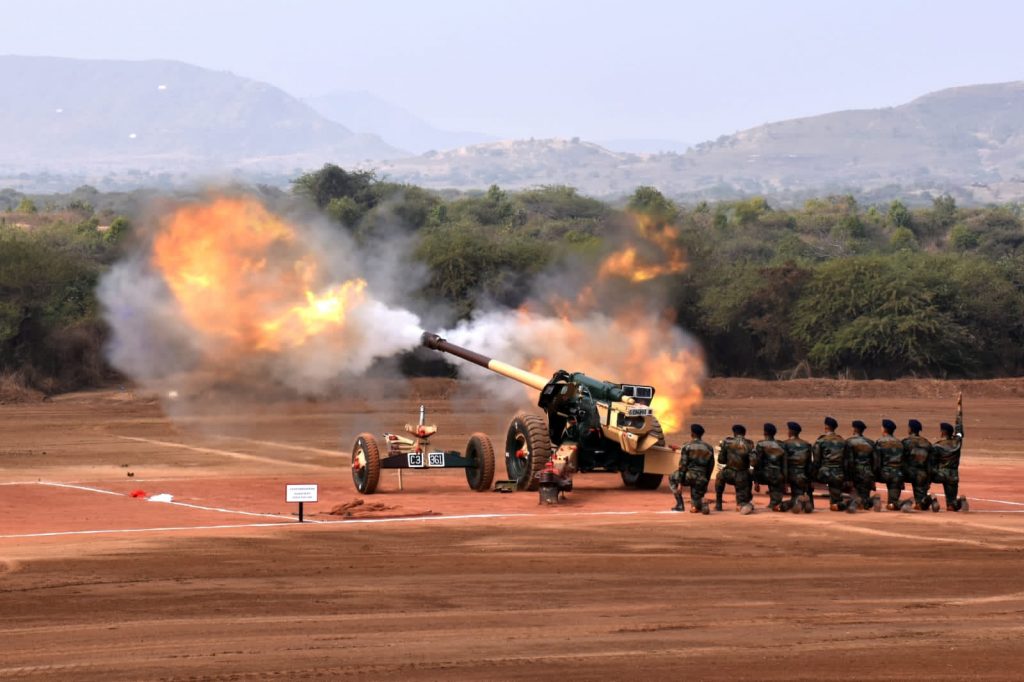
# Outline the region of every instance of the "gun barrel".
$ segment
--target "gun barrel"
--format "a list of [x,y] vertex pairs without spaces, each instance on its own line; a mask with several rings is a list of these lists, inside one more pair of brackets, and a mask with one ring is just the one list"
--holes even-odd
[[428,348],[453,355],[506,377],[510,378],[540,391],[547,385],[548,379],[544,377],[501,361],[490,358],[478,353],[451,343],[438,335],[428,332],[423,332],[421,339],[422,345]]

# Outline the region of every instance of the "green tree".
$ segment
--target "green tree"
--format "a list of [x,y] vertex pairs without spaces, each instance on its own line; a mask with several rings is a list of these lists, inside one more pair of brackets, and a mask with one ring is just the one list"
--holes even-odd
[[980,242],[978,234],[963,224],[958,224],[953,227],[949,235],[949,241],[951,246],[958,251],[969,251],[977,248]]
[[912,225],[912,214],[905,204],[898,200],[893,200],[890,205],[887,214],[887,220],[890,226],[897,228],[910,228]]
[[917,239],[912,230],[906,227],[898,227],[893,233],[890,242],[892,248],[897,251],[916,251],[920,248]]
[[23,197],[15,209],[15,212],[29,214],[34,214],[38,212],[38,207],[34,201],[28,197]]
[[678,214],[678,208],[658,190],[651,186],[638,186],[627,202],[627,211],[646,214],[666,222],[674,222]]
[[304,174],[292,181],[293,191],[296,195],[304,196],[315,202],[318,207],[324,208],[334,199],[349,197],[358,204],[369,208],[374,202],[372,187],[376,180],[374,171],[347,171],[333,164],[325,164],[320,170]]

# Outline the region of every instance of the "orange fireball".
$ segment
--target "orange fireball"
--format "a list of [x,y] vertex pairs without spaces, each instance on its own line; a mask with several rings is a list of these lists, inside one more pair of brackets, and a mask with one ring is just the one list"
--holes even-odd
[[349,311],[364,300],[365,281],[356,278],[317,292],[321,269],[313,250],[299,238],[296,229],[251,198],[218,198],[209,202],[181,207],[164,219],[153,243],[152,262],[172,292],[184,321],[199,333],[233,350],[272,352],[302,345],[311,337],[343,326]]

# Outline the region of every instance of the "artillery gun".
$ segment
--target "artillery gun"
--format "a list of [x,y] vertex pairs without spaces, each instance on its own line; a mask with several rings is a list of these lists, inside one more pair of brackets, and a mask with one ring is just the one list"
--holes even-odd
[[659,488],[664,476],[677,468],[678,451],[666,446],[662,429],[650,405],[655,393],[653,386],[614,383],[593,378],[579,372],[556,371],[550,379],[453,344],[433,333],[425,332],[420,340],[425,347],[455,356],[523,384],[539,392],[538,406],[547,417],[521,412],[510,421],[505,441],[505,462],[508,475],[520,489],[541,489],[543,502],[545,489],[556,496],[572,489],[572,475],[577,472],[619,472],[626,487],[651,490]]
[[387,433],[383,435],[387,450],[383,451],[377,438],[371,433],[360,433],[353,444],[351,463],[353,482],[358,492],[372,495],[377,489],[382,469],[397,469],[399,476],[399,489],[402,490],[402,470],[420,470],[444,468],[464,468],[469,487],[475,491],[482,492],[490,489],[494,475],[494,452],[490,438],[484,433],[472,433],[464,452],[431,448],[430,438],[438,432],[437,425],[426,425],[426,409],[420,404],[418,424],[405,424],[406,435]]

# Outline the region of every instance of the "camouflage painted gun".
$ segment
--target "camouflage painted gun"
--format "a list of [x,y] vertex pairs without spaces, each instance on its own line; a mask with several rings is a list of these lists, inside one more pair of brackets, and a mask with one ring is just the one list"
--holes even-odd
[[554,496],[572,490],[572,475],[576,472],[619,472],[626,486],[643,489],[657,489],[665,475],[676,470],[679,452],[666,446],[662,429],[650,405],[656,391],[652,386],[613,383],[596,379],[579,372],[556,371],[550,379],[450,343],[436,334],[424,332],[421,343],[428,348],[450,354],[526,385],[539,392],[538,406],[545,412],[546,418],[522,412],[515,415],[508,428],[505,444],[505,458],[508,475],[520,489],[536,489],[555,488]]

